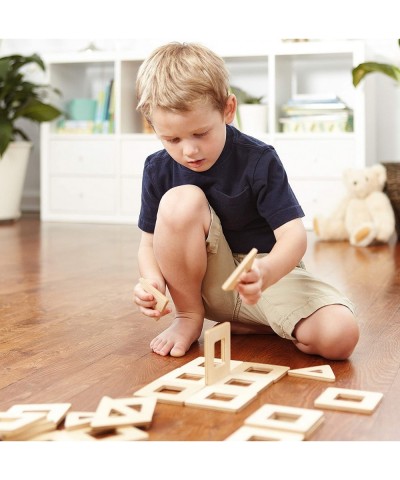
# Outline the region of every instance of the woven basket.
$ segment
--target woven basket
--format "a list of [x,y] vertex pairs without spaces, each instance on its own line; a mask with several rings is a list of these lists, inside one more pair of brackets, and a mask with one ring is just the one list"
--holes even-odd
[[386,185],[384,191],[388,196],[393,208],[395,214],[396,222],[396,229],[397,233],[398,241],[400,240],[400,162],[382,162],[382,165],[386,168],[387,174],[387,178]]

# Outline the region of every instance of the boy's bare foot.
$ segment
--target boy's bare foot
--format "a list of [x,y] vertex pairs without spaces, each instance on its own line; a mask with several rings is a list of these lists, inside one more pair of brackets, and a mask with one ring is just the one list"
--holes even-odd
[[261,324],[256,324],[252,325],[248,324],[235,322],[231,322],[231,333],[234,334],[273,334],[274,332],[271,327]]
[[176,357],[184,356],[190,347],[200,336],[202,330],[204,318],[181,317],[175,319],[169,328],[168,328],[152,340],[149,347],[156,353],[162,356],[170,355]]

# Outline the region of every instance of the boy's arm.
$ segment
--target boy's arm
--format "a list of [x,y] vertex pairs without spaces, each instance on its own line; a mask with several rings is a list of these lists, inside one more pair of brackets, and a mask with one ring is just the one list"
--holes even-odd
[[301,219],[296,219],[288,222],[275,230],[276,243],[269,254],[264,257],[255,259],[252,268],[249,272],[242,274],[237,289],[241,296],[244,303],[251,304],[256,304],[261,295],[262,291],[274,284],[295,268],[303,257],[305,253],[307,245],[307,238],[305,229]]
[[[154,256],[153,247],[153,234],[142,232],[141,238],[138,251],[138,260],[141,277],[145,278],[150,284],[162,293],[165,293],[166,287],[166,283],[164,279]],[[148,316],[155,317],[159,317],[171,312],[171,308],[167,307],[160,313],[155,307],[157,303],[157,299],[152,294],[147,292],[139,280],[139,282],[135,287],[134,291],[135,297],[135,302],[139,307],[142,313]]]

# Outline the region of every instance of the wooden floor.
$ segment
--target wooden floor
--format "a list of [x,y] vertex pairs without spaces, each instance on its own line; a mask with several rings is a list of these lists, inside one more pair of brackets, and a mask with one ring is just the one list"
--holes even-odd
[[[132,301],[132,289],[138,278],[137,253],[139,232],[136,226],[41,223],[36,216],[28,216],[15,223],[0,225],[0,411],[5,411],[14,404],[70,402],[74,411],[94,411],[103,395],[119,398],[130,396],[140,388],[164,374],[203,354],[203,335],[183,358],[161,357],[151,352],[148,345],[151,339],[171,322],[170,316],[156,322],[140,315]],[[305,260],[308,268],[347,292],[356,305],[361,328],[361,339],[349,361],[327,361],[317,356],[309,356],[298,351],[290,341],[267,335],[232,336],[231,356],[236,360],[289,366],[293,369],[329,363],[337,377],[335,383],[286,377],[267,389],[243,410],[237,413],[225,413],[191,407],[157,404],[149,434],[150,441],[169,440],[223,440],[243,424],[244,419],[265,403],[312,408],[314,399],[328,386],[332,386],[380,392],[385,396],[373,415],[325,411],[325,421],[310,437],[309,441],[342,440],[400,440],[400,244],[358,249],[343,243],[317,243],[310,233],[309,249]],[[206,320],[205,329],[215,324]]]

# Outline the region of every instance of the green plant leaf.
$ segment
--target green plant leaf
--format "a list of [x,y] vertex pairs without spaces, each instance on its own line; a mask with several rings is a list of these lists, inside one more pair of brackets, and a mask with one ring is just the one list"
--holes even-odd
[[24,117],[29,119],[33,121],[40,122],[50,121],[60,116],[61,113],[62,112],[55,107],[51,105],[46,104],[36,99],[31,99],[25,106],[16,111],[15,118]]
[[375,72],[383,74],[393,79],[400,84],[400,68],[393,65],[375,62],[366,62],[360,64],[352,70],[353,84],[356,87],[364,77],[369,74]]

